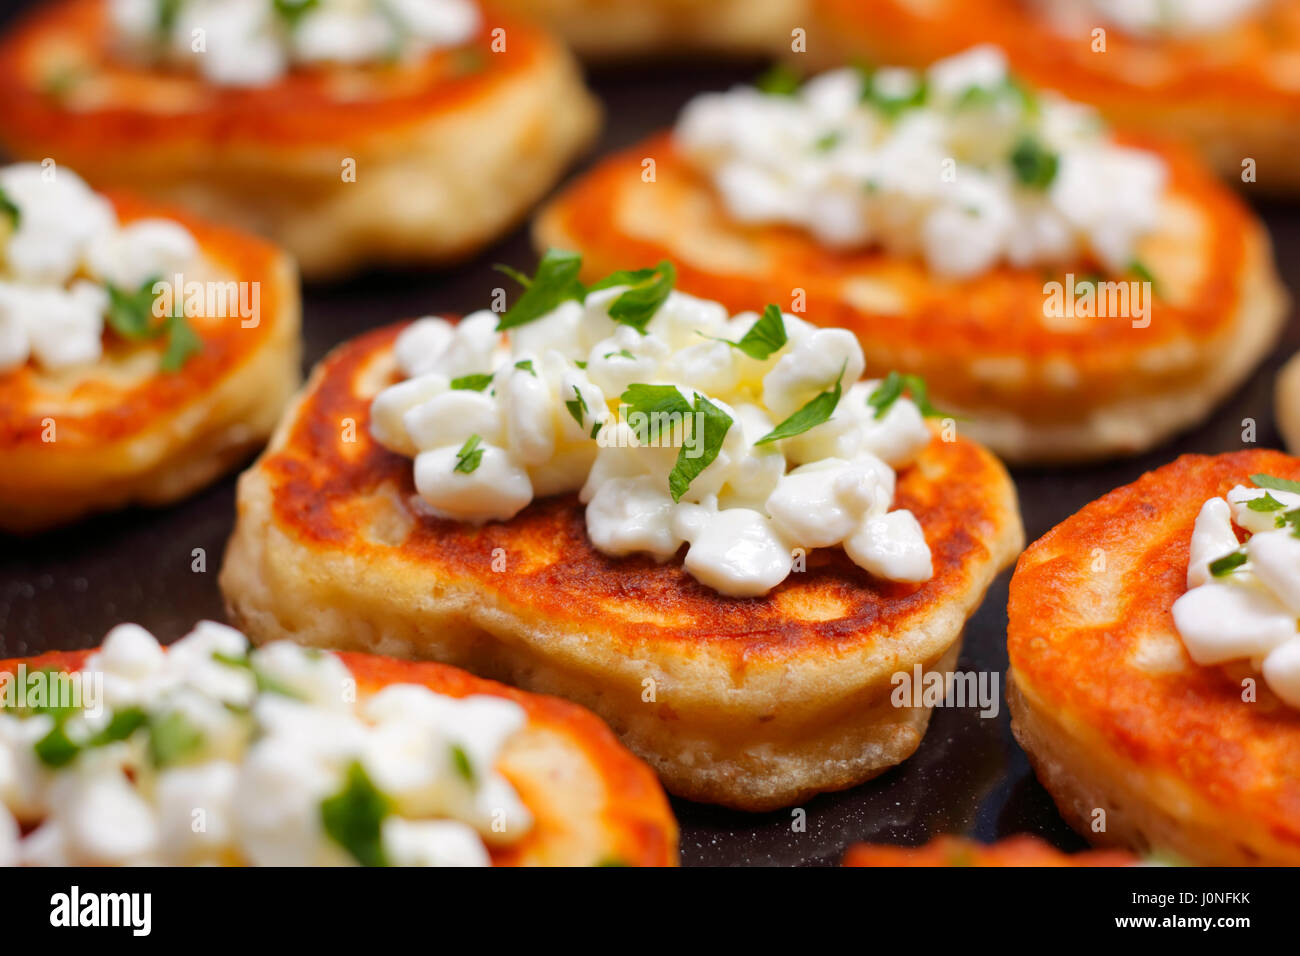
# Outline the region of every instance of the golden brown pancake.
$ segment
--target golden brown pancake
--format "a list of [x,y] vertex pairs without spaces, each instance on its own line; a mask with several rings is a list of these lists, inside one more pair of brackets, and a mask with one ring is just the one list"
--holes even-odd
[[[832,252],[800,229],[743,225],[731,221],[717,195],[663,134],[607,159],[546,207],[535,224],[536,245],[580,250],[588,279],[670,257],[678,266],[678,289],[725,303],[735,312],[790,301],[795,289],[805,292],[808,321],[851,329],[860,339],[869,369],[893,369],[926,377],[939,406],[968,417],[967,433],[1012,462],[1062,462],[1138,452],[1199,421],[1246,377],[1275,339],[1286,311],[1286,296],[1275,273],[1267,233],[1245,205],[1184,152],[1131,138],[1130,144],[1152,148],[1170,165],[1170,187],[1159,230],[1140,241],[1137,256],[1157,279],[1147,327],[1135,328],[1131,317],[1053,319],[1044,315],[1044,278],[1085,277],[1099,270],[1086,260],[1062,269],[997,267],[974,279],[948,280],[931,276],[921,261],[873,250]],[[655,183],[642,181],[644,158],[655,160]]]
[[[535,27],[485,11],[482,32],[465,48],[436,52],[411,64],[295,70],[269,86],[249,89],[210,85],[195,74],[136,65],[119,59],[110,48],[102,0],[62,0],[36,8],[0,44],[0,101],[6,105],[0,143],[16,157],[52,157],[82,173],[95,186],[124,186],[270,237],[294,254],[307,277],[350,271],[365,263],[444,262],[465,257],[510,228],[549,187],[595,132],[598,112],[565,48]],[[492,51],[493,30],[505,30],[505,51]],[[344,180],[350,162],[354,181]]]
[[611,558],[592,548],[575,494],[538,499],[509,522],[476,526],[429,517],[414,489],[411,461],[376,445],[368,431],[370,400],[397,376],[391,347],[401,325],[370,332],[336,349],[317,369],[260,460],[239,479],[237,520],[220,579],[230,615],[256,644],[285,637],[307,645],[440,660],[532,690],[564,696],[592,709],[679,795],[753,811],[789,805],[817,792],[850,787],[899,763],[917,748],[928,720],[929,708],[891,705],[891,676],[916,664],[947,671],[954,667],[961,629],[996,574],[1017,554],[1023,540],[1014,488],[1000,463],[973,442],[934,440],[899,477],[895,505],[917,515],[933,555],[934,578],[918,586],[872,579],[838,550],[812,550],[805,573],[795,573],[761,599],[726,598],[689,577],[678,558],[661,565],[646,557]]
[[1195,519],[1205,501],[1249,480],[1253,472],[1300,479],[1300,461],[1275,451],[1257,450],[1214,456],[1185,456],[1091,503],[1030,546],[1021,557],[1010,586],[1008,698],[1013,730],[1067,821],[1097,845],[1170,852],[1193,862],[1213,865],[1300,864],[1300,712],[1285,705],[1259,680],[1257,701],[1243,702],[1242,674],[1192,663],[1173,624],[1171,606],[1186,590],[1189,544]]
[[1062,853],[1038,838],[1028,835],[1016,835],[988,845],[958,837],[942,836],[922,846],[913,848],[882,845],[858,844],[847,850],[843,863],[847,867],[1106,867],[1135,865],[1139,860],[1127,853],[1110,851],[1090,851],[1074,854]]
[[185,279],[257,283],[260,303],[255,325],[245,328],[241,314],[190,317],[189,324],[202,340],[202,347],[175,373],[161,370],[162,340],[128,341],[106,330],[104,355],[95,363],[50,372],[29,363],[0,377],[0,530],[29,532],[68,522],[89,513],[133,504],[162,505],[184,498],[237,465],[266,440],[300,380],[300,304],[297,271],[291,259],[269,243],[165,207],[110,192],[120,222],[159,217],[178,221],[196,238],[202,264]]
[[815,25],[810,31],[809,54],[822,65],[862,60],[921,66],[987,41],[1004,49],[1013,69],[1030,81],[1101,108],[1115,123],[1193,142],[1213,166],[1233,181],[1242,182],[1243,160],[1254,159],[1257,179],[1248,187],[1274,193],[1295,191],[1300,185],[1300,171],[1293,159],[1300,146],[1300,2],[1277,0],[1242,21],[1201,36],[1152,38],[1128,35],[1116,27],[1106,28],[1105,52],[1093,52],[1091,28],[1079,35],[1062,36],[1030,2],[1011,0],[812,0]]
[[[623,748],[608,729],[590,713],[563,700],[519,691],[437,663],[402,661],[362,654],[341,654],[342,661],[357,680],[358,702],[392,684],[416,684],[447,696],[491,695],[513,701],[525,710],[529,722],[505,747],[496,768],[510,783],[533,816],[533,826],[525,837],[507,846],[488,848],[494,866],[575,866],[594,865],[671,866],[677,863],[677,825],[652,771]],[[43,668],[77,670],[94,651],[52,652],[25,659],[0,660],[0,672],[15,673],[19,664],[25,662],[28,672]]]
[[521,16],[531,16],[551,27],[583,57],[598,60],[641,55],[676,55],[696,50],[739,55],[777,53],[790,50],[792,29],[808,26],[808,0],[504,0],[503,4]]

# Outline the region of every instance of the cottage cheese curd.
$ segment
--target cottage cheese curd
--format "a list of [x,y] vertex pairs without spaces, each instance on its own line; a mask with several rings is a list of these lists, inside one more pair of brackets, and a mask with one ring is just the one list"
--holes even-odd
[[197,70],[206,81],[220,85],[252,87],[269,85],[295,67],[328,64],[365,64],[419,56],[436,49],[459,46],[472,39],[481,27],[481,13],[473,0],[174,0],[109,0],[109,23],[119,46],[130,55],[148,59],[162,59]]
[[[790,575],[802,549],[838,546],[871,575],[898,581],[924,581],[932,575],[930,551],[915,516],[893,507],[896,468],[908,464],[932,437],[916,404],[904,396],[887,403],[867,404],[881,383],[859,380],[865,364],[857,338],[843,329],[821,329],[771,306],[762,318],[750,312],[731,317],[721,304],[670,291],[641,328],[616,319],[628,286],[621,284],[564,301],[529,323],[499,333],[497,313],[479,311],[454,324],[436,316],[415,321],[396,339],[395,360],[405,379],[379,393],[372,405],[370,431],[381,445],[414,459],[414,485],[426,508],[438,517],[475,522],[510,519],[538,496],[579,490],[591,543],[606,555],[645,554],[666,562],[686,544],[685,570],[723,595],[752,596],[765,593]],[[761,359],[736,347],[762,322],[781,342]],[[810,406],[827,416],[819,424],[761,443],[779,424],[808,415]]]
[[1125,0],[1032,0],[1064,32],[1076,34],[1089,31],[1098,26],[1114,26],[1127,33],[1140,36],[1186,36],[1211,33],[1230,27],[1254,15],[1272,0]]
[[[0,710],[0,865],[248,864],[285,866],[370,864],[488,866],[487,846],[515,841],[531,828],[531,814],[494,766],[502,749],[527,720],[516,703],[489,695],[454,699],[417,685],[393,684],[358,702],[352,675],[335,655],[280,642],[252,651],[240,631],[204,621],[165,651],[145,629],[129,624],[115,628],[81,673],[102,679],[102,706],[69,714]],[[19,838],[18,822],[35,829]]]
[[807,230],[820,242],[835,249],[879,246],[899,255],[920,255],[936,275],[959,278],[978,275],[1004,261],[1019,266],[1057,263],[1090,254],[1115,273],[1131,266],[1136,240],[1155,226],[1166,177],[1165,165],[1151,153],[1115,145],[1092,110],[1050,93],[1033,93],[1013,81],[1001,50],[983,45],[937,63],[924,72],[895,68],[874,70],[843,69],[819,75],[791,93],[768,93],[749,86],[700,96],[688,103],[674,131],[677,147],[709,178],[730,215],[740,222],[786,224]]
[[[1300,539],[1296,533],[1300,495],[1292,491],[1236,486],[1225,496],[1208,499],[1198,514],[1191,541],[1187,581],[1189,590],[1173,604],[1173,620],[1191,658],[1200,665],[1215,665],[1245,659],[1262,675],[1270,689],[1289,705],[1300,708]],[[1237,528],[1249,535],[1243,546],[1238,542]]]
[[0,169],[0,374],[32,361],[49,371],[100,359],[105,316],[110,306],[110,286],[134,294],[150,280],[186,271],[197,255],[197,244],[186,228],[166,219],[143,219],[121,227],[111,204],[70,170],[33,164],[17,164]]

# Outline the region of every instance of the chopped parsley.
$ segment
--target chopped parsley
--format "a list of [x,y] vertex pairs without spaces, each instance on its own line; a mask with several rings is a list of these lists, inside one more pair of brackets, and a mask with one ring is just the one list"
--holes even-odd
[[574,395],[573,399],[566,400],[564,403],[566,408],[571,416],[580,428],[584,426],[585,415],[588,411],[588,407],[580,390],[575,386],[571,386]]
[[629,360],[636,360],[636,356],[627,349],[621,349],[605,353],[603,358],[607,360],[614,357],[625,358]]
[[1152,292],[1158,294],[1159,286],[1153,274],[1140,260],[1134,259],[1128,264],[1128,270],[1140,280],[1144,282],[1150,283]]
[[479,467],[483,454],[480,435],[472,434],[464,443],[456,454],[457,461],[452,470],[460,473],[471,474]]
[[452,744],[449,749],[452,765],[458,775],[467,783],[473,785],[476,778],[471,760],[463,747],[458,744]]
[[698,392],[694,397],[693,416],[690,420],[692,433],[698,424],[703,433],[692,438],[701,451],[698,455],[690,456],[686,442],[680,447],[674,467],[669,475],[669,489],[674,502],[679,502],[695,478],[717,458],[726,435],[733,423],[732,418]]
[[1247,562],[1248,558],[1244,550],[1238,549],[1210,562],[1208,568],[1213,577],[1225,577]]
[[21,210],[9,197],[1,187],[0,190],[0,214],[8,218],[10,222],[10,228],[16,230],[19,226],[21,222]]
[[787,333],[781,311],[775,304],[768,304],[762,315],[740,339],[734,342],[724,339],[715,340],[731,345],[750,357],[760,361],[768,358],[785,345],[788,340]]
[[1285,479],[1262,473],[1258,473],[1250,476],[1253,482],[1257,487],[1300,494],[1300,482]]
[[860,66],[858,70],[862,77],[861,102],[868,104],[888,118],[893,119],[906,110],[922,106],[928,98],[929,93],[928,82],[923,74],[917,74],[910,92],[900,94],[883,88],[879,81],[880,71]]
[[572,299],[584,300],[585,296],[584,288],[578,278],[582,262],[580,254],[551,248],[543,256],[533,277],[526,279],[513,270],[498,266],[501,271],[515,279],[525,288],[518,300],[501,317],[497,326],[498,331],[514,328],[531,322],[552,311],[562,303]]
[[204,743],[203,734],[179,711],[170,711],[160,716],[155,716],[149,720],[149,756],[155,767],[166,767],[183,761],[197,753]]
[[1265,495],[1259,498],[1252,499],[1247,502],[1247,508],[1252,511],[1265,513],[1277,511],[1285,509],[1286,505],[1274,498],[1267,491]]
[[125,290],[110,282],[105,283],[109,298],[109,305],[106,317],[109,326],[120,336],[131,341],[139,341],[166,336],[166,345],[161,362],[162,370],[172,372],[179,370],[190,356],[201,350],[203,342],[184,317],[182,304],[178,301],[170,315],[157,322],[154,314],[155,294],[152,289],[159,279],[150,277],[135,291]]
[[326,834],[363,866],[387,866],[387,861],[382,842],[382,823],[391,812],[390,801],[372,782],[360,761],[354,761],[348,766],[345,785],[338,793],[322,801],[320,807],[322,825]]
[[843,140],[843,133],[838,130],[833,130],[824,134],[814,141],[813,147],[816,152],[828,152],[834,149]]
[[526,371],[535,377],[537,376],[532,359],[527,359],[525,360],[520,360],[514,364],[514,368]]
[[276,13],[290,30],[294,29],[305,15],[319,5],[319,0],[273,0],[273,6]]
[[795,436],[825,422],[830,418],[838,404],[842,394],[842,379],[846,365],[842,366],[839,374],[832,388],[819,394],[753,444],[760,445]]
[[469,390],[481,392],[491,384],[494,376],[490,373],[464,375],[452,379],[449,386],[454,390]]
[[914,374],[901,374],[896,371],[891,371],[872,392],[867,399],[867,404],[875,409],[874,418],[878,420],[884,417],[897,400],[906,393],[924,417],[944,417],[944,413],[932,405],[928,399],[928,387],[922,377]]
[[663,260],[652,270],[650,275],[633,285],[615,299],[609,309],[609,316],[616,321],[633,327],[644,334],[646,327],[673,289],[676,279],[676,270],[670,261]]
[[1059,168],[1059,155],[1048,149],[1035,137],[1027,134],[1018,141],[1011,153],[1009,159],[1017,180],[1024,186],[1032,189],[1046,190],[1054,180]]
[[792,96],[799,91],[802,81],[800,75],[788,66],[781,64],[776,64],[759,76],[756,81],[755,86],[762,92],[769,95]]

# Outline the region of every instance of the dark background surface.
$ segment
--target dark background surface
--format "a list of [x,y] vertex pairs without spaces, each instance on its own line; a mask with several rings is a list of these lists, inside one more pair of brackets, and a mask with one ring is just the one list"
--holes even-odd
[[[857,841],[915,844],[941,834],[967,834],[987,841],[1018,832],[1033,832],[1068,850],[1085,846],[1060,819],[1012,737],[1003,697],[1008,572],[998,579],[968,627],[959,669],[997,673],[998,717],[981,719],[976,709],[938,709],[919,751],[902,766],[858,788],[805,802],[806,829],[796,833],[790,809],[754,816],[674,799],[681,830],[681,861],[687,865],[787,865],[837,862],[845,846]],[[100,517],[29,540],[0,538],[0,658],[93,646],[116,623],[134,620],[167,642],[181,636],[201,618],[224,619],[216,575],[235,513],[233,475],[181,504],[162,510],[134,510]],[[304,360],[308,368],[336,344],[378,324],[435,312],[465,313],[484,306],[501,279],[490,267],[500,261],[531,271],[534,257],[523,226],[468,263],[446,271],[371,273],[346,282],[307,286],[304,297]],[[1300,343],[1300,331],[1293,314],[1284,338],[1264,365],[1202,426],[1146,455],[1089,467],[1014,471],[1029,542],[1035,539],[1086,503],[1183,453],[1215,453],[1243,448],[1243,419],[1255,419],[1259,446],[1279,446],[1272,405],[1274,375]],[[711,64],[697,61],[600,67],[590,74],[591,85],[606,107],[606,125],[596,147],[574,174],[601,156],[672,123],[683,102],[696,93],[752,79],[763,63]],[[1282,276],[1293,296],[1300,295],[1300,205],[1259,200],[1249,194],[1270,228]],[[0,24],[26,3],[0,0]],[[196,547],[206,554],[206,571],[191,570]]]

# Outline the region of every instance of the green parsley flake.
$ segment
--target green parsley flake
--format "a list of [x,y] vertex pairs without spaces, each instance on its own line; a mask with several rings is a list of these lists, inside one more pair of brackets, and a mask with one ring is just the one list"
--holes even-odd
[[390,800],[377,789],[359,761],[354,761],[348,766],[345,785],[338,793],[322,801],[320,807],[322,825],[326,834],[363,866],[388,866],[382,843],[382,823],[392,811]]
[[1035,138],[1027,134],[1020,139],[1012,151],[1009,158],[1017,179],[1022,185],[1032,189],[1045,190],[1050,186],[1057,174],[1059,166],[1059,155],[1049,150]]
[[867,404],[875,410],[874,419],[883,419],[895,402],[906,393],[924,417],[947,417],[944,412],[934,407],[928,400],[928,387],[923,378],[913,374],[901,374],[896,371],[891,371],[872,392],[867,399]]
[[111,282],[104,283],[110,299],[106,320],[110,328],[123,338],[132,341],[152,339],[165,335],[167,340],[161,363],[163,371],[172,372],[179,370],[190,357],[202,349],[202,340],[185,319],[181,302],[177,302],[171,315],[159,322],[154,315],[155,294],[152,287],[161,279],[156,277],[145,280],[136,291],[123,290]]
[[497,266],[503,271],[515,278],[524,286],[524,292],[499,320],[496,330],[501,331],[524,325],[541,318],[564,302],[573,299],[583,301],[586,292],[578,278],[583,260],[579,254],[551,248],[542,258],[532,279],[525,280],[512,270]]
[[799,91],[802,81],[800,75],[788,66],[781,64],[776,64],[759,76],[755,84],[760,91],[768,95],[793,96]]
[[171,711],[161,715],[156,715],[149,720],[149,756],[155,767],[162,768],[184,761],[199,751],[204,742],[203,734],[180,711]]
[[490,373],[481,373],[462,376],[452,379],[449,386],[454,390],[468,390],[481,392],[491,384],[494,376]]
[[515,368],[521,370],[526,371],[535,377],[537,376],[532,359],[518,361],[514,365]]
[[479,467],[483,454],[480,435],[472,434],[464,443],[456,454],[457,461],[452,470],[459,473],[471,474]]
[[[733,423],[732,418],[698,392],[694,399],[693,416],[690,420],[692,432],[692,444],[697,446],[699,453],[692,456],[685,442],[679,449],[675,465],[669,475],[669,489],[674,502],[679,502],[695,478],[717,458],[726,435]],[[702,429],[702,434],[694,435],[695,427]]]
[[731,345],[750,357],[760,361],[765,360],[787,343],[788,338],[781,310],[775,304],[769,304],[761,316],[740,340],[734,342],[724,339],[714,339]]
[[773,430],[756,441],[755,446],[795,436],[823,423],[829,419],[837,406],[842,394],[841,380],[846,366],[842,366],[833,388],[819,394],[785,420],[778,424]]
[[676,279],[676,269],[670,261],[663,260],[652,271],[651,275],[618,296],[609,308],[609,316],[617,322],[632,326],[644,335],[647,324],[662,306],[673,289]]
[[0,189],[0,214],[9,219],[11,230],[16,230],[20,225],[22,217],[20,208],[9,197],[1,187]]
[[1212,577],[1225,577],[1247,562],[1247,556],[1244,550],[1237,549],[1211,562],[1208,567]]
[[452,744],[449,749],[452,765],[456,772],[467,784],[474,785],[476,777],[472,763],[465,749],[460,744]]

